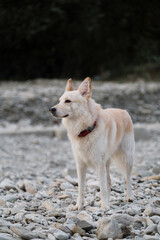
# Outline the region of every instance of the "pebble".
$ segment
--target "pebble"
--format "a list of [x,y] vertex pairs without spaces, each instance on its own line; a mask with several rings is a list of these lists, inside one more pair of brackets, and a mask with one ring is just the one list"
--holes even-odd
[[4,179],[0,184],[0,188],[6,189],[4,190],[16,189],[16,187],[14,183],[9,179]]
[[43,201],[42,204],[43,207],[47,209],[45,210],[51,211],[55,211],[56,210],[52,203],[48,201]]
[[155,224],[151,224],[145,229],[145,233],[148,234],[153,233],[157,231],[157,225]]
[[48,239],[51,240],[56,240],[55,236],[49,233],[48,235]]
[[156,215],[160,216],[160,208],[154,206],[150,204],[149,203],[146,207],[146,208],[144,212],[146,215],[151,216]]
[[157,230],[160,235],[160,221],[157,226]]
[[152,221],[153,219],[154,223],[158,224],[160,221],[160,216],[152,216],[151,219]]
[[52,233],[54,235],[56,239],[61,240],[67,240],[68,239],[70,235],[58,229],[54,228],[53,228],[49,230],[51,234]]
[[86,231],[87,231],[91,230],[94,226],[95,225],[90,222],[85,220],[81,220],[81,219],[75,217],[73,220],[76,224],[78,226]]
[[28,223],[33,222],[44,225],[44,226],[48,225],[47,221],[44,217],[39,214],[26,214],[25,217],[25,219]]
[[109,239],[107,238],[112,238],[114,239],[122,237],[123,235],[122,231],[117,222],[114,218],[104,217],[103,218],[99,220],[98,225],[98,230],[97,228],[98,234],[98,239],[100,240]]
[[61,190],[63,190],[74,189],[74,188],[73,184],[72,184],[68,182],[63,182],[60,186]]
[[37,191],[36,187],[33,183],[26,180],[24,180],[24,187],[27,193],[28,192],[31,194],[35,194]]
[[34,233],[27,229],[28,228],[21,227],[17,227],[11,226],[10,229],[17,235],[23,239],[29,240],[35,238],[39,237],[38,236],[38,233]]
[[0,240],[15,240],[15,238],[14,238],[9,234],[4,233],[0,233]]

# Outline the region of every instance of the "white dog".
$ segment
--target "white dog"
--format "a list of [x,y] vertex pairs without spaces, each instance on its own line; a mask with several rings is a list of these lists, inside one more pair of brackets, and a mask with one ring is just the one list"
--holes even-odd
[[111,160],[115,161],[119,169],[124,173],[126,180],[126,200],[128,201],[132,199],[132,193],[131,176],[132,164],[135,153],[135,144],[132,120],[127,111],[119,109],[104,109],[91,98],[92,93],[91,86],[91,80],[88,76],[81,84],[77,90],[73,90],[72,79],[69,79],[64,93],[60,98],[60,103],[50,109],[51,113],[58,118],[63,118],[63,123],[68,132],[68,136],[71,142],[74,154],[76,160],[78,180],[78,196],[77,203],[74,209],[81,209],[83,204],[86,173],[87,167],[90,166],[97,170],[100,185],[101,203],[102,210],[109,210],[109,203],[111,184],[109,170]]

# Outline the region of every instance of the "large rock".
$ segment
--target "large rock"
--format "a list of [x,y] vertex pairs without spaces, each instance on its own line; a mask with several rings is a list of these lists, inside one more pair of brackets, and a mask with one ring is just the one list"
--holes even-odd
[[104,217],[103,218],[99,220],[98,225],[97,234],[98,232],[98,239],[101,240],[107,239],[110,238],[117,239],[122,238],[123,234],[122,231],[117,222],[114,218]]

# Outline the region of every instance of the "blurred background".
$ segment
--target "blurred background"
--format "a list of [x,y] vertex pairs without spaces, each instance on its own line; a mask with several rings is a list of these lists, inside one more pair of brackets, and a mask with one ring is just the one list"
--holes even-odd
[[0,80],[23,80],[39,78],[67,78],[71,77],[79,79],[90,76],[97,80],[115,79],[120,78],[132,80],[139,76],[149,80],[159,80],[160,72],[160,0],[137,0],[131,1],[117,0],[96,0],[98,1],[86,0],[82,1],[78,0],[38,0],[33,1],[29,0],[19,1],[14,1],[6,0],[0,2]]
[[34,1],[28,0],[20,1],[16,1],[5,0],[0,2],[0,77],[1,127],[6,126],[6,123],[17,124],[35,125],[40,123],[44,126],[52,125],[58,122],[50,116],[48,109],[53,106],[59,97],[64,91],[67,79],[71,77],[76,81],[75,85],[78,86],[78,80],[82,80],[89,75],[93,82],[93,96],[104,108],[109,107],[115,107],[127,109],[131,115],[134,122],[140,122],[155,123],[160,121],[160,112],[159,108],[160,104],[160,47],[160,0],[137,0],[131,1],[99,0],[95,1],[87,0],[82,1],[78,0],[42,0]]

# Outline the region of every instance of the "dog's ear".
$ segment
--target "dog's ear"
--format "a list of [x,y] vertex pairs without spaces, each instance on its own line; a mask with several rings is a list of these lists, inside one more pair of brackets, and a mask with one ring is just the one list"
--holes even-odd
[[92,94],[91,81],[92,80],[88,77],[84,79],[84,80],[80,85],[78,89],[79,91],[82,95],[83,96],[87,97],[85,98],[90,98]]
[[72,79],[70,78],[67,83],[65,90],[66,91],[73,91],[74,90],[72,82]]

